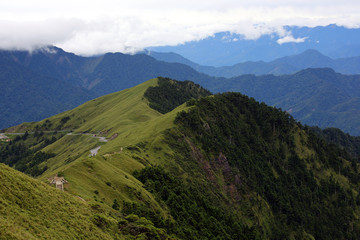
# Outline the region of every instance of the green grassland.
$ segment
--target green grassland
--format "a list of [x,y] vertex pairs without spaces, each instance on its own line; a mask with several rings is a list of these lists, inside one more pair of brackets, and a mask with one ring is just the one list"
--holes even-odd
[[[57,155],[39,166],[47,166],[48,170],[40,177],[43,181],[59,172],[63,172],[69,182],[68,190],[88,200],[96,198],[109,204],[116,198],[126,200],[133,199],[133,191],[124,191],[128,188],[135,189],[134,191],[141,192],[147,199],[148,194],[132,176],[133,171],[150,164],[166,164],[163,155],[171,153],[171,149],[162,143],[162,131],[174,126],[173,122],[177,113],[185,109],[185,104],[166,114],[161,114],[148,106],[148,101],[144,96],[144,92],[150,87],[157,85],[157,79],[153,79],[135,87],[92,100],[74,109],[36,123],[26,123],[8,130],[10,132],[27,131],[31,132],[35,131],[72,130],[74,135],[66,135],[54,143],[46,147],[42,151],[53,153]],[[90,135],[75,135],[84,132],[104,136],[109,139],[115,135],[117,137],[103,144]],[[90,149],[102,145],[97,156],[89,157]],[[118,189],[111,188],[105,184],[112,181],[112,185]],[[99,195],[94,194],[95,190],[99,191]],[[155,204],[151,198],[148,200]],[[135,145],[140,143],[140,147]]]
[[22,239],[26,240],[35,239],[169,239],[164,230],[156,228],[151,222],[143,218],[133,215],[124,216],[108,206],[103,204],[99,204],[94,201],[85,201],[78,197],[56,189],[38,180],[34,179],[3,164],[0,164],[0,179],[1,183],[0,190],[0,239]]
[[[148,107],[148,101],[142,96],[148,87],[156,85],[155,79],[135,87],[91,101],[75,109],[47,120],[55,124],[67,117],[71,118],[63,125],[63,129],[72,129],[74,134],[65,136],[53,144],[46,147],[42,151],[54,153],[57,155],[45,163],[49,169],[41,178],[45,181],[50,176],[54,175],[58,172],[62,172],[70,182],[68,189],[71,193],[78,194],[87,200],[94,199],[111,204],[115,198],[128,201],[139,201],[135,195],[140,195],[154,205],[158,205],[136,179],[132,178],[132,172],[150,164],[160,164],[163,159],[154,149],[164,148],[161,133],[166,129],[174,126],[173,121],[177,112],[183,110],[186,106],[181,106],[168,114],[164,115]],[[89,135],[75,135],[75,133],[89,132],[110,138],[116,133],[117,137],[104,144]],[[90,150],[98,146],[102,146],[97,156],[89,157]],[[105,184],[110,182],[112,187]],[[94,194],[95,190],[100,193]]]
[[[12,169],[3,164],[0,164],[0,178],[1,182],[0,191],[0,239],[78,239],[82,238],[91,239],[106,239],[121,238],[120,232],[113,231],[107,232],[98,227],[93,220],[98,212],[92,209],[89,204],[70,194],[61,191]],[[108,218],[112,221],[116,222],[116,218]]]
[[[36,123],[26,123],[10,129],[7,132],[24,132],[64,130],[71,131],[72,135],[65,135],[57,141],[45,147],[42,151],[55,154],[56,156],[40,164],[40,168],[47,166],[47,170],[39,177],[44,183],[50,177],[60,172],[70,182],[64,187],[67,191],[88,201],[94,201],[111,205],[116,198],[122,205],[122,201],[129,202],[145,202],[158,211],[166,218],[167,214],[154,199],[152,195],[145,190],[140,182],[132,176],[132,172],[148,165],[167,164],[165,156],[171,155],[171,150],[163,141],[162,132],[174,126],[174,120],[178,112],[186,109],[185,104],[166,114],[162,114],[149,107],[148,100],[144,97],[144,93],[149,87],[157,85],[157,79],[153,79],[135,87],[95,99],[74,109]],[[111,139],[112,135],[117,137],[104,143],[91,135],[96,134]],[[97,156],[89,156],[90,150],[98,146],[102,146]],[[92,133],[89,135],[77,135],[80,133]]]

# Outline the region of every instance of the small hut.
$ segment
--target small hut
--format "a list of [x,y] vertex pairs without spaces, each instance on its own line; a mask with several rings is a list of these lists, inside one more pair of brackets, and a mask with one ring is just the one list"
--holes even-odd
[[63,191],[64,189],[64,184],[68,183],[65,179],[64,177],[58,177],[58,175],[56,175],[53,177],[48,179],[50,183],[51,184],[55,184],[56,189],[59,189]]

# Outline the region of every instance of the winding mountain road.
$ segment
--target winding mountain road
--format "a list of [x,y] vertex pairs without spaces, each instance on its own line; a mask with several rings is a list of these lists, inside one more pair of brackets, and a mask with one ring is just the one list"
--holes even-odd
[[[67,135],[86,135],[90,137],[96,138],[100,141],[98,142],[107,142],[109,141],[105,138],[107,137],[99,137],[95,135],[97,134],[85,133],[75,133],[69,132],[71,133],[67,133]],[[98,152],[101,147],[102,146],[99,146],[95,148],[90,150],[90,155],[88,156],[96,156]],[[4,134],[6,133],[0,133],[0,140],[3,139],[8,139],[9,137]],[[21,135],[25,133],[11,133],[9,134],[16,135]],[[43,131],[48,133],[55,132],[56,131]],[[33,133],[28,133],[31,134]]]
[[73,133],[71,132],[66,135],[84,135],[91,136],[91,137],[99,139],[100,142],[108,142],[108,140],[104,137],[99,137],[94,134],[88,133]]

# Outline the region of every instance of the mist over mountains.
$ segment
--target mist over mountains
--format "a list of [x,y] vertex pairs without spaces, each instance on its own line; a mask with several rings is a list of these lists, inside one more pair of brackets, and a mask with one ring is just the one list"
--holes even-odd
[[358,40],[360,37],[360,29],[356,28],[351,29],[335,25],[329,25],[324,27],[320,26],[312,28],[308,27],[303,27],[289,26],[284,28],[291,34],[287,36],[280,36],[276,34],[264,35],[255,40],[251,40],[245,39],[242,35],[225,32],[218,33],[211,37],[198,41],[188,42],[184,44],[175,46],[149,47],[148,50],[159,52],[174,52],[200,65],[221,67],[222,66],[231,66],[238,63],[249,61],[264,61],[269,62],[281,57],[289,56],[301,53],[309,49],[314,49],[333,59],[360,56],[360,44]]

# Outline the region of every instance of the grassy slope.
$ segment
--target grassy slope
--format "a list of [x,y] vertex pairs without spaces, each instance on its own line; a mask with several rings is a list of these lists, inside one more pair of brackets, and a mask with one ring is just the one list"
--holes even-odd
[[96,239],[112,239],[111,235],[104,232],[91,221],[92,216],[95,214],[88,204],[73,196],[55,189],[39,181],[29,177],[3,164],[0,164],[0,178],[1,182],[0,189],[0,239],[73,239],[77,238]]
[[[157,79],[152,79],[138,86],[92,100],[74,109],[36,123],[27,123],[8,130],[15,132],[28,130],[33,132],[36,126],[42,130],[51,130],[55,128],[70,129],[74,131],[73,135],[67,135],[42,150],[58,155],[45,163],[49,168],[40,178],[44,181],[49,177],[59,172],[63,172],[70,185],[66,186],[69,192],[80,196],[87,200],[97,200],[111,205],[114,199],[129,201],[139,201],[145,199],[155,208],[160,209],[159,205],[146,190],[142,188],[142,184],[130,174],[135,170],[150,164],[165,164],[165,155],[172,151],[162,143],[162,131],[173,126],[173,121],[177,113],[186,107],[183,105],[164,115],[150,108],[147,101],[143,96],[148,87],[157,85]],[[104,144],[89,135],[75,135],[83,132],[95,133],[110,138],[116,133],[117,137]],[[89,157],[90,149],[102,146],[97,156]],[[64,124],[60,124],[63,119],[69,117],[69,120]]]

